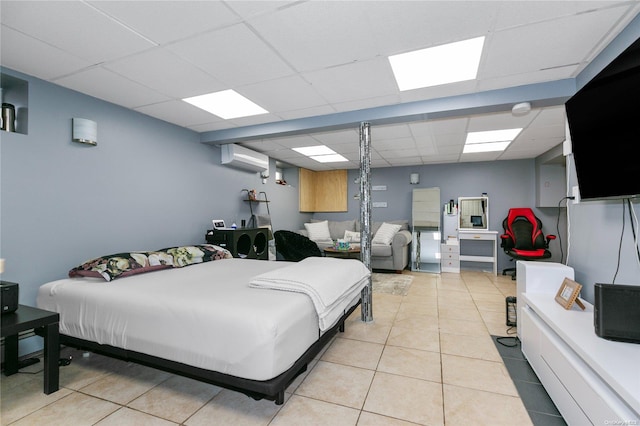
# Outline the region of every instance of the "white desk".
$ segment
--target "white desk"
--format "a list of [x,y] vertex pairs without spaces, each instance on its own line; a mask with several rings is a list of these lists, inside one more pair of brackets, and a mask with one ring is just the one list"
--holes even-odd
[[461,254],[458,256],[460,261],[492,263],[493,269],[493,274],[497,276],[497,245],[498,231],[484,231],[462,230],[458,230],[458,236],[461,245],[460,252],[463,252],[463,240],[474,240],[487,241],[492,243],[492,256],[465,255]]

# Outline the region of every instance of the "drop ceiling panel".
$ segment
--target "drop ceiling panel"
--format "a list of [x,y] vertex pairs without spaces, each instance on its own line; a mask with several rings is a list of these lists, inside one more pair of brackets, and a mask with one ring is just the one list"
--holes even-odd
[[[91,62],[79,58],[39,40],[21,33],[2,24],[0,28],[0,51],[2,58],[2,65],[9,68],[43,79],[53,79],[57,77],[91,65]],[[24,54],[25,50],[30,51],[29,55]],[[47,63],[46,67],[42,67],[42,63]]]
[[304,78],[317,88],[319,94],[330,103],[337,103],[357,99],[365,99],[380,96],[395,95],[397,87],[393,78],[390,65],[386,59],[379,58],[367,61],[354,63],[302,74]]
[[610,22],[618,20],[626,9],[620,8],[602,10],[598,13],[587,13],[511,29],[503,31],[496,35],[492,41],[491,50],[483,64],[483,77],[501,76],[509,74],[517,74],[538,69],[553,68],[570,64],[580,63],[603,38],[610,26]]
[[[211,122],[211,114],[183,101],[179,100],[169,100],[169,101],[142,106],[135,108],[138,111],[144,114],[150,115],[171,123],[190,123],[189,126],[196,126],[204,122]],[[218,118],[219,123],[224,121]]]
[[491,28],[493,22],[502,2],[450,1],[382,1],[370,3],[363,13],[374,30],[376,44],[380,46],[379,53],[386,56],[434,46],[484,35],[488,33],[487,28]]
[[[105,69],[97,67],[93,67],[77,73],[55,80],[56,84],[102,99],[130,108],[134,108],[140,106],[165,101],[170,98]],[[126,96],[122,96],[121,91],[126,88]],[[100,85],[95,83],[100,81]]]
[[[528,116],[513,118],[508,104],[499,106],[506,112],[483,117],[456,116],[461,100],[472,99],[475,93],[492,111],[499,99],[490,98],[490,89],[504,95],[520,86],[575,78],[640,11],[640,3],[625,1],[345,1],[134,1],[79,1],[15,2],[2,0],[0,66],[19,71],[199,132],[241,129],[266,123],[311,117],[316,120],[300,120],[296,125],[343,119],[353,113],[418,101],[441,109],[422,117],[425,121],[399,125],[372,126],[372,167],[390,167],[384,150],[376,151],[376,147],[397,147],[399,139],[419,151],[412,164],[429,164],[461,161],[485,161],[536,157],[564,140],[565,118],[563,105],[543,107],[537,104]],[[487,36],[477,79],[402,92],[398,90],[386,56],[473,37]],[[290,150],[291,146],[326,144],[352,161],[348,163],[312,164],[312,170],[355,167],[359,159],[358,122],[350,129],[301,135],[263,139],[259,145],[270,157],[295,165],[300,161],[311,161]],[[232,88],[266,108],[271,113],[226,121],[181,102],[181,98]],[[510,127],[516,124],[526,128],[503,154],[461,155],[467,128]],[[629,27],[624,39],[637,33],[637,27]],[[410,161],[406,156],[396,161]]]
[[171,45],[167,48],[180,57],[195,65],[222,82],[228,87],[233,88],[251,83],[260,82],[291,75],[295,72],[278,55],[244,24],[239,24],[211,32]]
[[363,16],[363,4],[359,2],[323,2],[302,2],[273,14],[257,17],[248,21],[264,38],[272,46],[298,71],[305,71],[323,69],[360,60],[376,57],[377,51],[370,28]]
[[89,1],[91,5],[109,15],[159,44],[165,44],[169,42],[186,38],[202,32],[209,31],[213,28],[218,28],[239,21],[239,17],[221,2],[215,1],[197,1],[185,7],[184,1]]
[[[290,111],[294,113],[298,111],[325,105],[326,101],[318,94],[313,85],[306,81],[298,75],[291,76],[254,84],[246,85],[241,88],[243,94],[254,102],[271,112],[275,114],[286,113]],[[274,97],[274,92],[280,95]]]
[[125,77],[166,95],[177,98],[189,97],[226,89],[226,86],[193,65],[186,62],[169,52],[161,49],[154,49],[140,54],[109,63],[104,67]]
[[92,63],[99,63],[147,49],[154,46],[153,44],[98,11],[86,3],[66,1],[42,1],[8,2],[2,1],[2,23],[11,27]]

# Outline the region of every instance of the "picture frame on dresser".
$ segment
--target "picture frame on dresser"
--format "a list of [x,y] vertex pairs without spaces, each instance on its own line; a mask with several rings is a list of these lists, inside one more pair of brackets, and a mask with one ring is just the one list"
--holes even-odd
[[567,310],[571,309],[574,303],[578,306],[583,310],[585,310],[585,305],[579,300],[578,296],[582,288],[582,285],[575,281],[565,277],[555,297],[555,301],[559,303],[563,308]]

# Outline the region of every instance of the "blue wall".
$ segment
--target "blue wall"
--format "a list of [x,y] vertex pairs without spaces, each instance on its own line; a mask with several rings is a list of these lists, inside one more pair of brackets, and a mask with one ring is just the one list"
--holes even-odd
[[[274,228],[294,223],[301,225],[307,216],[298,213],[297,174],[287,177],[292,187],[276,185],[272,177],[263,185],[258,174],[234,169],[220,164],[220,148],[200,143],[197,133],[67,89],[3,68],[4,73],[26,80],[29,84],[28,134],[0,132],[0,183],[1,187],[0,224],[0,256],[7,260],[2,280],[20,283],[20,303],[34,305],[38,287],[49,281],[66,277],[69,269],[92,257],[121,251],[156,249],[173,245],[203,243],[206,230],[211,228],[211,219],[222,218],[229,223],[250,217],[248,203],[242,202],[242,189],[251,188],[268,193]],[[94,147],[71,142],[72,117],[88,118],[98,123],[98,145]],[[271,176],[275,176],[275,165],[272,159]]]

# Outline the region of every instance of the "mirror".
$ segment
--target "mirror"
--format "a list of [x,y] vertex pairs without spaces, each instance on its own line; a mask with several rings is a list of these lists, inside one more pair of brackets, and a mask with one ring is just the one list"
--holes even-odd
[[488,203],[488,197],[482,196],[484,197],[459,197],[458,202],[458,208],[459,230],[464,231],[488,231],[488,225],[489,212]]

